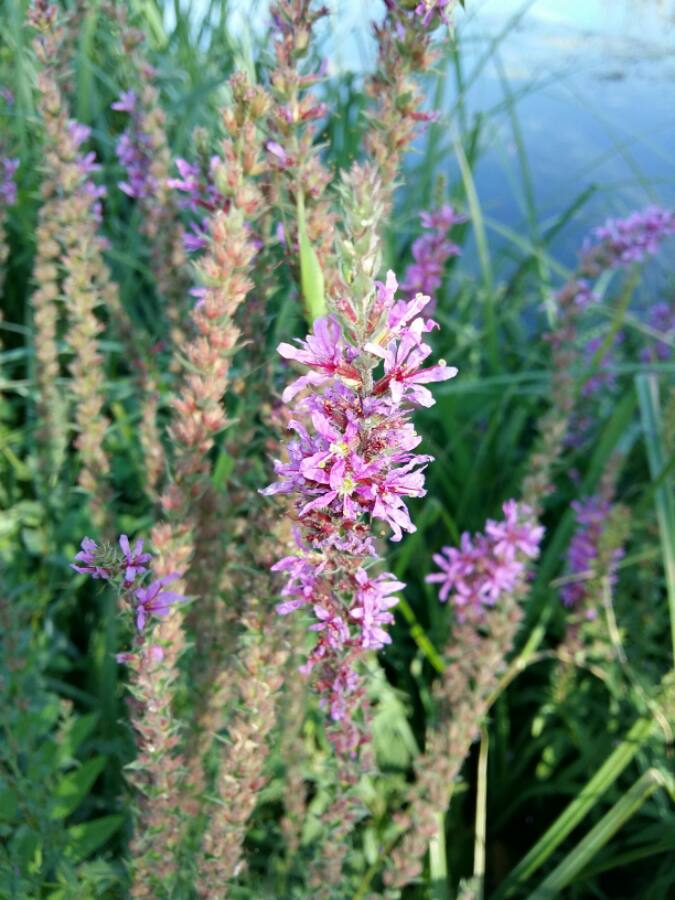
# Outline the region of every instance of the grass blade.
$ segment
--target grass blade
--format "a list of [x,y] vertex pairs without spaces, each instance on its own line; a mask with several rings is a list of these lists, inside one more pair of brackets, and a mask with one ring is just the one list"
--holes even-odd
[[655,726],[653,718],[649,716],[637,720],[622,743],[616,748],[578,795],[568,806],[514,869],[493,896],[492,900],[510,896],[543,864],[560,844],[584,818],[625,769],[651,734]]
[[527,900],[551,900],[551,898],[560,897],[561,893],[584,867],[642,805],[657,788],[668,784],[662,773],[656,769],[650,769],[642,775],[625,794],[564,859],[544,881],[528,896]]
[[[657,480],[667,465],[664,444],[657,375],[640,374],[635,379],[650,472],[652,480]],[[675,659],[675,504],[671,480],[667,479],[660,483],[655,493],[655,502],[662,549],[670,616],[672,646]]]

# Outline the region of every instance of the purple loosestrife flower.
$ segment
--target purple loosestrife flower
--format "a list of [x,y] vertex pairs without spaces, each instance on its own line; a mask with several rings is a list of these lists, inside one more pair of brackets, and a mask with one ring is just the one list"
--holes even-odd
[[675,339],[675,304],[664,302],[658,302],[651,307],[647,316],[647,323],[651,329],[661,334],[664,339],[653,338],[647,347],[642,350],[640,357],[643,362],[667,362],[672,358],[672,344]]
[[316,320],[312,333],[296,345],[282,343],[277,350],[283,358],[307,366],[310,371],[293,382],[283,393],[284,402],[291,405],[290,430],[294,433],[287,446],[287,459],[274,463],[278,480],[262,493],[294,495],[298,525],[294,532],[296,551],[272,567],[287,579],[276,611],[283,616],[303,607],[312,612],[316,643],[301,671],[312,677],[332,720],[338,725],[329,733],[338,752],[353,753],[363,740],[354,716],[364,695],[357,663],[364,652],[381,649],[391,640],[385,628],[393,622],[391,610],[403,585],[391,573],[372,574],[372,565],[378,561],[373,538],[374,521],[380,519],[390,527],[393,541],[415,530],[406,505],[407,497],[424,497],[424,470],[432,457],[413,453],[420,441],[409,418],[414,407],[433,405],[433,397],[425,384],[455,377],[457,370],[442,363],[423,368],[431,351],[422,339],[436,324],[419,316],[429,298],[420,295],[409,301],[396,301],[396,278],[390,272],[384,285],[379,283],[365,329],[358,339],[333,315]]
[[[77,572],[90,575],[95,579],[105,579],[116,589],[122,600],[122,606],[133,610],[136,629],[140,636],[143,632],[149,616],[154,615],[162,617],[167,615],[172,605],[186,600],[185,596],[165,589],[167,585],[181,578],[179,573],[174,572],[152,581],[146,586],[142,584],[148,572],[147,564],[152,558],[151,553],[143,552],[144,542],[138,538],[132,547],[127,535],[122,534],[116,546],[104,545],[100,547],[92,539],[85,537],[82,541],[80,550],[71,566]],[[118,661],[137,664],[146,657],[148,650],[142,639],[137,640],[137,652],[118,653]],[[154,652],[155,661],[160,660]]]
[[[616,376],[613,370],[615,363],[613,352],[614,348],[610,347],[598,364],[597,371],[588,378],[582,386],[582,396],[587,397],[594,395],[603,388],[612,388],[616,381]],[[587,364],[591,363],[595,355],[604,342],[604,336],[599,336],[588,341],[584,348],[584,356]],[[619,332],[614,339],[614,346],[622,341],[622,336]]]
[[76,563],[69,564],[77,573],[90,575],[95,579],[102,579],[109,580],[112,576],[112,569],[107,565],[102,565],[102,557],[97,544],[92,538],[84,537],[81,543],[81,549],[75,556]]
[[135,620],[137,629],[139,633],[143,631],[149,614],[160,616],[166,616],[174,603],[183,601],[187,598],[182,595],[171,591],[164,590],[165,586],[180,578],[180,574],[173,573],[153,581],[146,587],[137,589],[134,593],[136,604]]
[[538,556],[544,529],[535,522],[532,512],[526,505],[510,500],[503,504],[504,519],[499,521],[487,520],[484,533],[462,535],[459,548],[445,546],[433,559],[440,571],[427,575],[427,583],[440,584],[439,599],[444,603],[450,596],[459,620],[480,619],[487,608],[495,605],[503,595],[512,593],[521,586],[526,575],[526,562]]
[[0,209],[12,207],[16,202],[17,196],[17,192],[15,180],[15,174],[19,166],[19,162],[18,158],[0,157]]
[[461,253],[460,247],[447,239],[447,233],[453,225],[467,221],[466,217],[455,213],[451,206],[447,204],[436,210],[421,213],[420,220],[427,233],[416,239],[412,247],[413,261],[406,270],[401,290],[411,297],[419,293],[430,296],[430,300],[427,307],[427,312],[433,312],[436,302],[436,295],[442,281],[445,263],[451,258]]
[[415,9],[415,13],[422,18],[422,23],[425,28],[429,26],[437,15],[439,22],[449,25],[451,21],[450,17],[452,9],[454,5],[454,0],[420,0]]
[[[581,576],[576,580],[572,580],[561,587],[561,601],[568,607],[580,608],[587,599],[589,582],[588,577],[592,574],[600,553],[603,538],[611,509],[610,500],[596,494],[581,501],[574,501],[571,505],[575,513],[577,528],[570,542],[567,554],[567,571],[570,576]],[[616,582],[616,566],[624,554],[618,547],[612,554],[609,577],[612,587]],[[590,609],[586,614],[591,618],[595,613]]]
[[652,206],[640,211],[636,211],[623,219],[609,219],[604,225],[594,229],[584,248],[584,260],[588,263],[598,265],[602,268],[615,268],[641,262],[649,255],[656,254],[660,244],[666,237],[675,234],[675,216],[672,211]]
[[89,176],[100,171],[102,167],[96,161],[95,151],[79,152],[81,145],[90,139],[91,129],[87,126],[74,120],[68,120],[68,131],[77,151],[75,162],[79,173],[83,180],[83,190],[92,200],[91,212],[96,223],[101,224],[103,216],[103,209],[101,201],[105,197],[107,192],[105,186],[96,184]]
[[157,187],[151,172],[151,139],[142,129],[142,121],[136,92],[131,90],[122,93],[117,101],[110,105],[112,109],[128,114],[129,124],[117,141],[116,152],[120,164],[125,168],[127,176],[125,181],[118,182],[118,187],[130,197],[138,199],[152,196]]
[[193,164],[181,158],[175,159],[180,178],[169,178],[167,182],[168,187],[181,193],[180,206],[194,214],[200,214],[199,220],[191,222],[183,233],[184,248],[189,252],[197,252],[207,247],[208,239],[208,220],[204,213],[212,214],[221,209],[227,211],[229,203],[215,185],[216,171],[223,166],[223,162],[216,154],[200,165]]
[[119,545],[124,557],[123,561],[125,565],[124,580],[125,586],[129,586],[134,583],[139,574],[143,574],[148,571],[145,564],[151,560],[152,556],[148,553],[143,553],[144,541],[138,538],[132,551],[127,535],[122,534],[119,539]]

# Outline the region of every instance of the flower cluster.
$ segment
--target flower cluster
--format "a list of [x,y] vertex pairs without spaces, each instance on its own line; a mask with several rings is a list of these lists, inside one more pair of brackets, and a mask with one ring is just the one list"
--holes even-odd
[[83,193],[91,199],[91,211],[93,218],[97,224],[101,224],[103,212],[102,199],[107,195],[105,186],[96,184],[89,176],[101,170],[101,166],[96,161],[95,151],[79,152],[80,148],[91,137],[91,128],[71,119],[68,123],[68,131],[77,152],[75,163],[78,171],[83,180],[82,185]]
[[176,166],[180,177],[168,179],[168,187],[178,191],[183,195],[179,206],[199,216],[198,220],[191,223],[183,234],[184,248],[189,252],[195,252],[206,248],[208,241],[208,214],[212,214],[219,209],[227,210],[228,206],[225,198],[218,190],[215,183],[217,171],[222,167],[222,160],[214,154],[202,165],[191,163],[182,158],[176,158]]
[[[624,338],[620,332],[614,336],[612,344],[597,363],[597,370],[586,379],[581,389],[582,396],[589,397],[595,394],[603,388],[612,388],[616,382],[614,349]],[[583,351],[586,363],[590,366],[605,340],[603,336],[598,336],[587,341]]]
[[19,165],[19,160],[16,158],[0,157],[0,209],[5,209],[11,207],[16,203],[17,193],[15,179],[15,174]]
[[379,649],[391,640],[384,629],[391,621],[396,592],[404,586],[389,573],[373,575],[371,569],[377,559],[371,521],[380,519],[390,527],[394,541],[415,530],[406,505],[407,498],[424,496],[424,470],[432,457],[413,453],[421,441],[408,417],[415,406],[431,406],[434,401],[425,384],[453,378],[457,370],[442,362],[424,369],[423,364],[431,351],[422,336],[436,325],[418,315],[429,299],[421,294],[410,301],[395,300],[396,278],[389,272],[385,285],[379,283],[367,333],[349,340],[336,316],[317,319],[312,334],[295,346],[283,342],[278,349],[280,355],[310,368],[284,391],[283,400],[292,406],[289,426],[296,434],[287,447],[287,460],[274,464],[278,480],[263,493],[295,495],[297,513],[296,552],[277,563],[274,569],[285,572],[284,600],[276,609],[283,615],[305,606],[311,608],[316,621],[311,627],[318,639],[302,671],[312,672],[333,720],[344,724],[334,741],[340,749],[353,750],[359,739],[351,714],[361,689],[355,663],[364,650]]
[[449,25],[451,22],[451,12],[454,5],[454,0],[421,0],[414,9],[417,16],[421,17],[423,26],[427,27],[432,24],[437,24],[441,22]]
[[446,204],[436,210],[421,212],[420,219],[425,233],[414,241],[412,248],[413,261],[406,270],[401,288],[411,297],[419,293],[427,295],[431,298],[427,308],[427,312],[433,312],[436,301],[436,293],[441,285],[445,263],[451,258],[461,254],[460,247],[447,238],[448,231],[455,225],[466,221],[466,217],[455,212],[450,205]]
[[[575,513],[577,528],[570,542],[567,555],[567,569],[571,579],[561,587],[561,599],[567,607],[580,608],[588,594],[588,580],[594,572],[595,566],[601,553],[601,547],[611,510],[611,502],[605,497],[597,495],[589,497],[582,501],[574,501],[571,505]],[[609,567],[610,586],[616,582],[616,566],[624,554],[621,548],[614,548]],[[588,615],[592,617],[595,612],[589,611]]]
[[584,264],[594,270],[597,266],[601,269],[616,268],[643,261],[647,256],[657,253],[660,243],[667,237],[675,234],[675,213],[654,205],[641,211],[635,211],[623,219],[608,219],[604,225],[593,230],[584,250]]
[[665,362],[671,359],[673,352],[672,345],[675,338],[675,305],[664,301],[655,304],[650,308],[647,318],[647,324],[653,331],[662,335],[663,339],[655,338],[641,351],[641,358],[643,362]]
[[130,117],[128,126],[119,138],[116,147],[116,153],[119,161],[126,171],[126,180],[118,183],[118,187],[130,197],[138,199],[152,196],[157,186],[151,172],[152,160],[152,141],[142,126],[142,119],[136,91],[130,90],[122,93],[112,105],[113,110],[127,113]]
[[[142,635],[149,615],[166,616],[174,603],[184,601],[184,596],[166,589],[167,585],[180,578],[179,573],[172,573],[143,585],[148,569],[147,564],[152,558],[151,554],[143,551],[143,539],[138,539],[132,547],[126,534],[119,537],[118,547],[107,545],[98,546],[95,541],[87,537],[82,540],[80,550],[71,566],[77,573],[90,575],[95,580],[102,579],[110,582],[132,605],[137,632]],[[129,654],[121,654],[125,659]]]
[[527,572],[527,561],[537,558],[544,531],[543,527],[537,524],[529,507],[512,500],[503,503],[504,520],[499,521],[487,520],[484,533],[462,535],[459,548],[445,547],[433,559],[440,571],[427,575],[426,582],[440,584],[439,599],[444,603],[450,596],[459,620],[481,618],[487,607],[495,606],[503,595],[516,593],[522,585]]

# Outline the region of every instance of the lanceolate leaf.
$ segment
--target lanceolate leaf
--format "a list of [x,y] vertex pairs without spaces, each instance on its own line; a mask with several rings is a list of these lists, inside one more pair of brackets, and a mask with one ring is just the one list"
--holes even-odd
[[303,196],[299,193],[297,203],[297,215],[300,263],[301,287],[308,321],[310,325],[318,318],[326,314],[326,309],[323,274],[318,257],[307,235],[304,202]]
[[62,777],[56,786],[54,803],[49,816],[53,819],[65,818],[78,807],[93,785],[96,779],[105,766],[106,758],[102,756],[97,756],[85,762],[78,768]]

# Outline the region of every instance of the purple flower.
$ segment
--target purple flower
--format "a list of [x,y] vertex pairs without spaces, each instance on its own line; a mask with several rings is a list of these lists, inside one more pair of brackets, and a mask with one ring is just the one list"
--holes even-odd
[[438,16],[439,21],[450,25],[451,0],[421,0],[415,8],[415,13],[422,18],[422,25],[426,28],[431,24],[435,16]]
[[16,204],[17,192],[15,180],[15,174],[19,165],[19,160],[16,158],[0,157],[0,207],[8,208]]
[[359,373],[351,363],[340,325],[334,316],[318,318],[314,323],[313,332],[303,341],[299,341],[299,348],[287,343],[278,344],[277,351],[283,358],[297,361],[315,370],[299,378],[286,388],[282,396],[283,403],[288,403],[299,391],[308,386],[318,386],[330,380],[333,376],[338,375],[350,382],[357,382],[361,379]]
[[[575,501],[570,505],[575,513],[577,528],[569,544],[566,561],[568,574],[581,576],[591,574],[600,550],[600,546],[611,509],[610,501],[598,494],[581,501]],[[588,592],[588,582],[582,578],[563,584],[561,591],[562,602],[568,607],[579,607],[586,600]],[[610,584],[614,584],[616,580],[615,568],[624,553],[620,548],[615,550],[610,568]]]
[[127,535],[122,534],[119,539],[119,545],[124,557],[123,564],[125,568],[124,577],[124,584],[126,588],[135,582],[137,576],[148,571],[146,563],[150,561],[152,557],[150,553],[143,553],[143,547],[144,543],[142,539],[137,539],[134,549],[131,549],[129,540]]
[[660,302],[653,305],[650,309],[647,316],[647,324],[654,331],[661,334],[664,339],[653,338],[649,344],[642,351],[640,357],[642,361],[647,363],[661,361],[666,362],[672,358],[672,344],[675,339],[675,304],[664,302]]
[[90,575],[95,579],[102,579],[109,580],[112,573],[110,568],[102,565],[99,556],[100,551],[95,541],[85,536],[81,543],[81,550],[76,554],[75,559],[79,564],[71,563],[70,565],[77,573]]
[[113,102],[111,105],[111,109],[127,113],[132,114],[136,111],[137,99],[137,94],[132,90],[121,93],[117,101]]
[[458,371],[456,367],[448,367],[443,361],[424,370],[420,367],[432,351],[428,346],[420,343],[418,339],[411,334],[405,334],[399,342],[391,342],[385,351],[373,346],[372,352],[378,352],[384,359],[384,377],[375,388],[377,394],[387,386],[394,401],[399,404],[404,396],[413,404],[430,408],[435,402],[430,391],[421,385],[428,383],[445,381],[454,378]]
[[202,196],[201,174],[198,166],[192,164],[181,158],[176,158],[176,164],[180,177],[178,178],[168,178],[167,183],[168,187],[177,190],[186,195],[186,205],[195,211],[199,206]]
[[364,569],[358,568],[355,575],[358,586],[355,597],[355,604],[350,611],[350,616],[359,622],[361,629],[361,642],[364,649],[379,649],[391,642],[391,638],[383,627],[393,623],[395,617],[388,611],[398,603],[398,598],[392,595],[406,586],[389,573],[383,573],[372,580]]
[[446,262],[451,258],[460,254],[460,248],[445,237],[452,226],[466,221],[466,217],[456,214],[452,208],[447,204],[438,209],[421,213],[420,220],[427,233],[418,238],[413,244],[412,249],[413,261],[406,270],[402,286],[402,290],[412,297],[420,293],[428,297],[427,310],[431,312],[436,305],[436,293],[441,285]]
[[138,103],[138,98],[134,91],[128,91],[121,94],[119,99],[113,103],[111,108],[127,113],[130,117],[128,126],[118,139],[116,147],[116,154],[120,163],[126,169],[127,179],[118,183],[118,187],[130,197],[140,199],[150,197],[157,189],[156,181],[151,172],[153,152],[149,135],[143,129],[143,115]]
[[537,558],[539,551],[539,546],[543,537],[544,531],[542,526],[534,525],[531,520],[531,510],[525,504],[519,504],[514,500],[508,500],[503,505],[504,520],[497,522],[490,520],[486,523],[486,534],[494,543],[495,553],[500,557],[507,560],[514,560],[519,553],[530,559]]
[[91,137],[91,128],[74,120],[69,120],[68,125],[68,132],[77,150],[78,148]]
[[643,210],[634,212],[623,219],[608,219],[604,225],[594,229],[584,248],[584,260],[599,264],[605,268],[615,268],[643,261],[647,256],[656,253],[660,244],[666,237],[675,234],[675,216],[672,211],[655,206],[651,206]]
[[526,571],[526,562],[538,556],[544,529],[534,521],[531,509],[510,499],[503,505],[504,519],[500,521],[488,520],[483,533],[472,536],[467,533],[462,534],[459,548],[445,547],[432,558],[440,570],[425,577],[428,583],[440,584],[439,599],[444,602],[451,596],[459,619],[482,617],[486,607],[494,606],[502,596],[519,590],[523,584]]
[[200,165],[191,163],[181,158],[176,158],[176,165],[180,177],[167,179],[167,186],[181,193],[179,205],[194,214],[199,213],[199,220],[190,222],[183,234],[184,247],[190,253],[198,252],[206,248],[209,235],[208,219],[203,216],[205,212],[214,212],[219,209],[227,209],[229,203],[216,187],[216,175],[218,168],[223,165],[220,157],[213,155],[208,161],[202,160]]
[[[615,363],[613,352],[613,348],[609,348],[598,364],[597,370],[587,378],[582,387],[582,396],[589,397],[596,393],[604,387],[611,388],[617,379],[613,370]],[[589,340],[584,347],[584,355],[589,366],[605,339],[601,336]],[[615,345],[622,340],[622,336],[619,332],[614,339]]]
[[288,155],[282,146],[277,142],[273,140],[268,140],[265,145],[266,150],[269,152],[280,168],[286,168],[289,166],[290,162]]
[[389,271],[385,283],[376,283],[374,300],[358,343],[334,315],[315,320],[313,332],[297,344],[281,343],[278,354],[310,369],[283,392],[282,400],[290,406],[289,428],[293,435],[286,446],[286,458],[275,462],[276,481],[262,492],[267,495],[279,493],[295,495],[298,525],[295,535],[297,552],[280,560],[273,568],[286,577],[277,611],[282,616],[302,608],[311,611],[316,642],[301,671],[312,676],[332,719],[341,726],[330,735],[337,749],[352,751],[358,744],[358,729],[351,719],[363,691],[361,680],[354,668],[363,652],[380,649],[391,641],[386,629],[393,621],[394,594],[405,586],[388,573],[371,576],[369,560],[377,561],[373,530],[375,519],[388,523],[394,541],[415,530],[406,505],[407,498],[425,496],[424,471],[431,457],[413,452],[421,441],[409,419],[414,407],[433,405],[432,393],[422,385],[454,377],[457,370],[443,364],[422,368],[431,351],[422,338],[436,324],[418,315],[429,300],[421,294],[410,301],[396,301],[397,278]]
[[143,631],[148,615],[153,614],[163,617],[168,614],[173,604],[177,602],[182,602],[186,600],[184,596],[174,592],[164,590],[165,586],[182,577],[177,573],[173,573],[155,580],[146,587],[137,589],[134,593],[136,600],[136,626],[139,633]]

